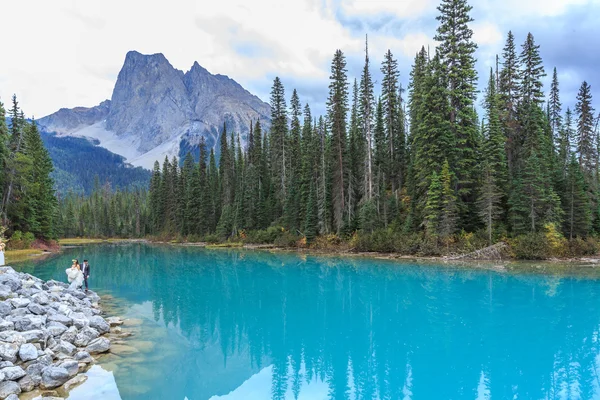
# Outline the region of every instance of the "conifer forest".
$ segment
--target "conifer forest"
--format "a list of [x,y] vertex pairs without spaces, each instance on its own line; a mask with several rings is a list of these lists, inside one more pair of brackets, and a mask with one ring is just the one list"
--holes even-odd
[[[365,41],[364,67],[359,77],[348,77],[344,52],[336,49],[331,62],[326,115],[312,115],[310,104],[302,104],[296,90],[287,88],[275,77],[270,94],[271,124],[269,128],[253,123],[246,143],[224,124],[217,153],[200,142],[199,153],[155,163],[149,190],[115,191],[99,182],[90,196],[71,194],[56,200],[48,174],[52,168],[34,123],[26,122],[15,100],[9,112],[10,123],[5,125],[4,110],[0,105],[0,153],[4,172],[1,177],[3,221],[12,232],[19,230],[45,239],[64,236],[177,238],[191,241],[273,243],[286,246],[333,246],[342,243],[360,251],[392,251],[409,254],[439,254],[470,251],[502,241],[509,242],[519,257],[536,258],[553,252],[562,256],[597,252],[596,238],[600,233],[600,196],[598,115],[593,106],[592,89],[586,81],[582,82],[572,109],[563,107],[557,70],[546,70],[533,34],[517,38],[509,31],[497,64],[484,77],[477,74],[470,5],[464,0],[442,0],[437,13],[436,49],[420,48],[409,71],[401,71],[391,49],[384,53],[381,63],[373,63]],[[379,68],[383,77],[377,89],[371,74]],[[400,73],[411,76],[406,91],[399,82]],[[478,93],[478,79],[488,82],[484,93]],[[552,76],[550,88],[543,88],[546,75]]]

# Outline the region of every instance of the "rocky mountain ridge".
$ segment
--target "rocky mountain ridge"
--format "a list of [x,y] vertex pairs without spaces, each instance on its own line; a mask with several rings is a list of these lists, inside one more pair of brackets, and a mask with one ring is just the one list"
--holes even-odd
[[206,140],[207,145],[218,151],[218,141],[224,122],[228,130],[240,135],[241,142],[245,143],[251,122],[258,120],[267,128],[270,124],[270,106],[247,91],[235,81],[225,76],[212,74],[195,62],[189,71],[183,72],[174,68],[162,54],[144,55],[135,51],[129,51],[118,77],[111,99],[90,108],[79,107],[71,109],[62,109],[39,120],[39,124],[46,132],[54,132],[59,136],[77,136],[98,140],[100,146],[125,157],[128,163],[150,169],[155,161],[163,162],[164,157],[183,156],[187,150],[195,151],[202,135]]

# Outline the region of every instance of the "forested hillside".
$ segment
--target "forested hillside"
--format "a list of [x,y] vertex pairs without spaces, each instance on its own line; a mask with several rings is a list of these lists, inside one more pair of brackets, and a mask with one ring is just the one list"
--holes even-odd
[[[503,240],[511,240],[524,257],[573,252],[596,252],[591,237],[600,233],[597,117],[593,108],[590,84],[582,82],[573,110],[562,108],[557,70],[552,70],[552,85],[546,93],[541,80],[547,75],[533,33],[518,39],[508,32],[498,69],[483,77],[477,77],[470,5],[464,0],[443,0],[438,8],[437,48],[428,53],[424,46],[416,55],[410,72],[410,85],[406,93],[399,85],[399,65],[389,49],[380,65],[373,65],[365,45],[365,64],[360,78],[351,80],[347,75],[345,54],[337,49],[331,64],[327,114],[314,119],[308,104],[302,106],[298,93],[293,89],[288,105],[284,84],[276,77],[271,92],[271,129],[264,133],[257,121],[252,127],[246,148],[240,145],[239,133],[222,131],[220,138],[220,162],[201,145],[199,164],[189,155],[180,169],[178,160],[164,160],[162,167],[156,162],[148,196],[146,234],[229,240],[278,241],[291,245],[348,239],[354,249],[429,254],[466,250]],[[482,97],[483,115],[476,114],[477,79],[485,79],[489,83]],[[371,74],[372,68],[380,68],[384,78],[377,92]]]
[[60,137],[42,131],[42,139],[50,154],[54,167],[52,175],[55,183],[57,194],[64,196],[70,191],[76,193],[90,195],[94,188],[96,178],[103,184],[107,182],[114,188],[120,188],[139,187],[148,188],[150,177],[150,171],[126,164],[124,158],[92,143],[88,139],[72,137]]

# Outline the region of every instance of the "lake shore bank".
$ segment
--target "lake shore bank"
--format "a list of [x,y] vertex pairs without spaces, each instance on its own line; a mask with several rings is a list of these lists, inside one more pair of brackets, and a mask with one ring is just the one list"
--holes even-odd
[[[60,239],[59,244],[63,247],[80,246],[94,244],[111,244],[144,243],[180,246],[201,247],[209,249],[235,249],[254,250],[324,256],[338,256],[355,257],[388,260],[396,260],[453,263],[464,263],[471,264],[475,263],[506,264],[517,262],[530,262],[554,264],[562,263],[598,265],[600,268],[600,254],[580,257],[551,257],[544,259],[519,259],[511,256],[509,251],[505,248],[499,251],[481,254],[481,251],[488,248],[447,256],[430,256],[406,254],[394,252],[357,251],[347,246],[334,246],[327,248],[299,247],[288,247],[271,244],[256,244],[237,242],[218,243],[156,240],[152,238],[136,239],[99,239],[75,238],[73,239]],[[503,255],[495,258],[494,255]]]
[[70,290],[66,283],[51,280],[44,281],[30,274],[16,271],[10,266],[0,267],[0,399],[18,400],[17,395],[23,394],[20,399],[53,396],[59,398],[67,397],[70,390],[84,382],[88,378],[84,374],[95,362],[99,355],[109,352],[112,342],[128,335],[121,330],[122,320],[117,317],[106,317],[100,305],[101,297],[92,291]]

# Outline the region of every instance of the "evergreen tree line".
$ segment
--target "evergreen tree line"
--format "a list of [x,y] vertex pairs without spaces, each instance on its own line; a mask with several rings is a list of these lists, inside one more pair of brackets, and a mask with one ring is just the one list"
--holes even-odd
[[474,54],[478,46],[472,39],[470,7],[465,0],[443,0],[438,8],[437,48],[431,54],[423,47],[413,62],[407,101],[400,83],[398,64],[391,51],[387,51],[380,67],[383,76],[380,95],[375,96],[368,49],[365,45],[365,62],[360,79],[349,84],[344,53],[337,49],[332,61],[326,116],[313,119],[309,105],[302,106],[294,89],[288,106],[282,81],[275,77],[271,93],[271,128],[265,133],[257,121],[252,127],[246,147],[241,146],[239,136],[223,129],[220,142],[220,161],[216,163],[213,150],[200,145],[200,162],[195,165],[189,154],[180,169],[176,159],[155,165],[149,196],[152,233],[217,235],[222,239],[276,225],[310,241],[319,235],[349,235],[356,231],[367,233],[383,228],[398,232],[421,232],[425,237],[440,241],[451,240],[459,232],[480,232],[490,243],[502,236],[515,236],[558,229],[568,238],[583,237],[600,232],[597,123],[589,84],[583,81],[574,110],[563,111],[556,68],[548,98],[543,90],[544,69],[538,46],[530,33],[519,49],[510,31],[497,69],[491,70],[483,102],[484,115],[480,118],[476,112],[477,80]]
[[61,237],[105,237],[138,238],[143,237],[151,233],[149,225],[148,202],[148,190],[141,188],[135,188],[123,191],[119,189],[113,190],[108,182],[102,188],[96,175],[93,192],[88,196],[75,193],[71,191],[58,201],[58,215],[56,221],[56,230]]
[[9,235],[20,232],[17,236],[21,238],[21,233],[27,233],[41,239],[51,239],[57,236],[55,221],[57,213],[57,201],[54,194],[54,182],[50,175],[53,170],[52,161],[43,143],[35,121],[27,121],[17,101],[16,96],[12,96],[12,106],[8,109],[9,123],[7,124],[7,112],[2,102],[0,102],[0,217],[2,225]]

